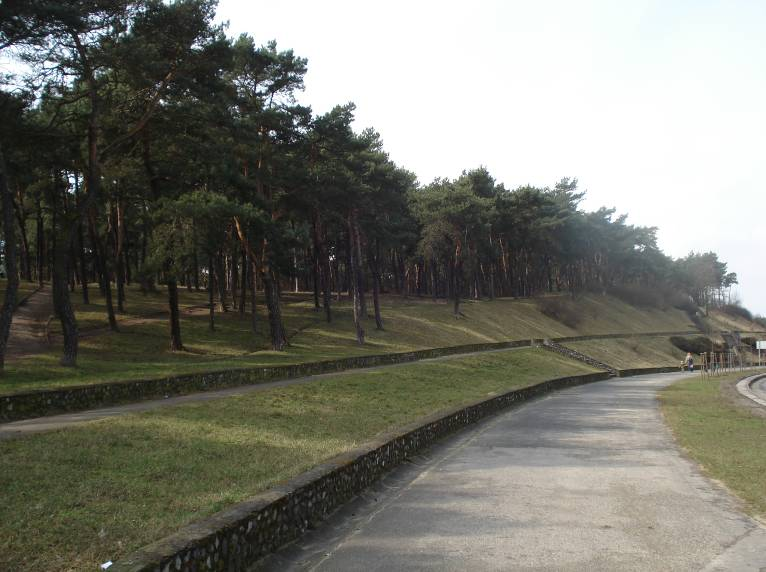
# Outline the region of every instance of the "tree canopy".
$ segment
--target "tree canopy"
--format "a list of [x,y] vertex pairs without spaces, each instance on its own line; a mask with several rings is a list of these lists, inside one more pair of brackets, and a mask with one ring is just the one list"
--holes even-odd
[[[606,290],[627,286],[660,290],[702,306],[719,301],[737,279],[712,252],[672,260],[658,249],[655,228],[631,225],[611,208],[586,213],[580,206],[584,194],[576,179],[565,178],[551,186],[506,189],[483,167],[465,171],[455,180],[440,178],[426,184],[390,159],[375,129],[354,130],[354,103],[345,103],[320,116],[297,101],[309,63],[272,40],[261,44],[247,34],[231,39],[215,21],[214,0],[7,0],[0,5],[0,51],[23,66],[17,77],[4,76],[0,99],[0,172],[6,269],[11,276],[6,301],[13,305],[14,279],[51,281],[65,339],[64,364],[76,363],[78,331],[69,295],[78,289],[87,302],[89,285],[96,285],[106,296],[109,321],[115,331],[126,304],[125,284],[135,280],[147,289],[166,284],[171,312],[171,348],[182,350],[176,291],[178,285],[209,289],[211,329],[215,327],[215,311],[244,310],[248,297],[254,313],[256,292],[263,291],[273,349],[285,348],[279,296],[286,287],[314,292],[314,306],[332,320],[333,297],[352,297],[358,341],[364,343],[368,291],[373,293],[375,328],[385,327],[378,300],[381,292],[450,299],[455,317],[461,318],[460,299]],[[11,317],[5,308],[0,316],[0,360]]]

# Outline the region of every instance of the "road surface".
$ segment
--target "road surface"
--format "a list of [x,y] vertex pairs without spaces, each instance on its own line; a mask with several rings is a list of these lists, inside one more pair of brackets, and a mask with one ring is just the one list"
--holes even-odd
[[758,397],[762,400],[766,401],[766,378],[760,379],[762,380],[757,381],[750,386],[751,391]]
[[561,391],[491,419],[444,442],[395,471],[300,540],[260,563],[252,570],[385,571],[418,570],[766,570],[766,528],[742,513],[737,500],[706,478],[679,451],[663,423],[656,398],[656,391],[686,373],[615,379]]

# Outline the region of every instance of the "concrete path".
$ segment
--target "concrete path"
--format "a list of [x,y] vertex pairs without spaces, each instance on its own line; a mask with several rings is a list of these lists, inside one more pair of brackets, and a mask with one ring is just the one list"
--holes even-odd
[[520,347],[459,354],[408,362],[364,368],[358,368],[342,371],[271,382],[260,383],[213,391],[195,393],[181,396],[150,400],[127,404],[10,422],[0,423],[0,440],[12,439],[36,433],[66,428],[92,421],[134,413],[138,413],[159,408],[236,396],[275,388],[309,383],[333,376],[351,375],[363,372],[430,362],[464,358],[483,354],[523,350],[529,347]]
[[29,295],[25,302],[16,308],[14,313],[9,336],[6,358],[10,360],[27,354],[44,352],[51,346],[46,335],[46,328],[49,317],[53,314],[52,292],[50,286],[47,285],[37,291]]
[[674,570],[766,570],[766,528],[741,513],[736,499],[701,475],[697,467],[680,453],[661,418],[655,391],[688,373],[616,379],[561,391],[492,419],[445,442],[390,475],[301,540],[259,564],[254,570],[392,571],[411,570]]

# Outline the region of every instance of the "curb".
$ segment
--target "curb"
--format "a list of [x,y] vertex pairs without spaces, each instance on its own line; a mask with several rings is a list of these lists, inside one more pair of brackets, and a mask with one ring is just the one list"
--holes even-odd
[[151,572],[169,570],[180,572],[225,570],[230,571],[244,571],[261,558],[300,536],[308,528],[325,518],[333,511],[412,455],[444,437],[489,416],[536,397],[556,390],[609,379],[609,373],[601,372],[549,380],[422,419],[379,438],[359,448],[340,455],[278,486],[203,520],[186,526],[174,534],[140,549],[114,564],[110,572]]
[[761,373],[747,377],[741,380],[736,384],[736,388],[739,393],[745,397],[766,408],[766,400],[758,396],[751,390],[751,386],[756,382],[766,377],[766,374]]

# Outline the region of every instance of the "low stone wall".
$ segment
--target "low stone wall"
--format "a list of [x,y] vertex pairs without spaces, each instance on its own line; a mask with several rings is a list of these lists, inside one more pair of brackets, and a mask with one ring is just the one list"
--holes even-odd
[[681,371],[679,366],[664,366],[662,367],[639,368],[629,369],[623,369],[617,370],[618,377],[624,377],[640,375],[660,373],[668,373],[679,372]]
[[598,334],[566,337],[550,338],[551,341],[559,343],[611,339],[624,339],[639,338],[673,336],[700,335],[700,330],[696,330],[665,332],[628,333],[608,334]]
[[141,549],[112,566],[109,572],[141,572],[170,571],[179,572],[242,571],[265,555],[296,538],[311,525],[323,519],[331,512],[411,455],[453,432],[512,405],[557,389],[608,379],[609,373],[596,373],[551,380],[458,408],[448,413],[428,418],[351,452],[342,455],[248,501],[185,528],[173,535]]
[[617,370],[613,367],[590,356],[583,353],[550,340],[544,340],[542,347],[547,350],[554,352],[566,357],[586,364],[596,369],[608,371],[613,376],[617,376]]
[[291,365],[237,369],[211,372],[196,373],[158,378],[75,386],[52,390],[41,390],[0,396],[0,421],[7,422],[68,412],[81,411],[105,406],[245,385],[374,366],[412,362],[420,360],[451,355],[518,347],[528,347],[533,344],[531,340],[473,344],[400,353],[362,356]]

